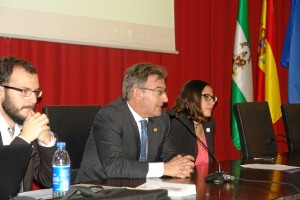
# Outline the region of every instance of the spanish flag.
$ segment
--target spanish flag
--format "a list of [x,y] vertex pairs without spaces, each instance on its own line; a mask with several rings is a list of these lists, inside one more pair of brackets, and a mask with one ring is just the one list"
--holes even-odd
[[[275,29],[275,24],[274,9],[273,0],[263,0],[262,7],[261,20],[260,33],[258,51],[258,59],[257,82],[257,101],[267,101],[269,105],[272,120],[273,124],[277,122],[281,117],[281,112],[280,108],[281,104],[280,91],[276,63],[275,59],[276,55],[275,55],[277,47],[275,37],[276,34]],[[275,171],[273,175],[273,181],[277,183],[280,179],[280,174]],[[271,184],[271,191],[275,191],[279,188],[278,184]],[[269,196],[265,199],[272,199],[274,198],[273,194],[269,194]]]
[[275,26],[274,9],[273,0],[263,0],[261,17],[260,36],[258,50],[258,59],[257,82],[257,101],[267,101],[269,105],[272,120],[273,124],[280,119],[281,115],[281,111],[280,109],[281,103],[279,83],[276,64],[275,58],[276,48],[277,48],[276,43],[275,37],[276,33],[275,30]]

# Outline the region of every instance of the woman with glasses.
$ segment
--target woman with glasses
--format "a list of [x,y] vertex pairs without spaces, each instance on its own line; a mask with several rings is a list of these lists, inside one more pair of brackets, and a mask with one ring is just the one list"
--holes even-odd
[[206,82],[201,80],[190,80],[183,86],[178,96],[174,107],[173,108],[176,114],[176,117],[171,117],[171,136],[168,147],[173,149],[176,152],[181,152],[187,155],[193,155],[196,159],[195,164],[209,163],[210,159],[212,161],[214,160],[209,155],[209,151],[214,154],[214,142],[215,122],[211,115],[218,98],[214,96],[212,87]]

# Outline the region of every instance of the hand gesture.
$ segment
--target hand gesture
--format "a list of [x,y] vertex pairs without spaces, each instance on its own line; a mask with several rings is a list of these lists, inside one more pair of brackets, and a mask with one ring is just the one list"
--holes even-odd
[[186,178],[191,176],[191,175],[194,171],[194,157],[190,155],[183,156],[181,155],[177,155],[168,162],[164,164],[164,175],[176,177],[181,178]]
[[48,125],[49,121],[48,117],[44,114],[40,114],[39,112],[35,113],[32,110],[24,122],[22,131],[20,135],[22,137],[28,141],[31,142],[37,139],[45,144],[47,144],[51,139],[51,136],[49,132],[50,128]]

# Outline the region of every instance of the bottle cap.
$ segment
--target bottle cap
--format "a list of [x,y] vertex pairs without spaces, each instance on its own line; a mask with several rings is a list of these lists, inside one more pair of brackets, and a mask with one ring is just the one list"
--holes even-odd
[[65,148],[66,145],[65,142],[57,142],[56,146],[58,147],[56,148]]

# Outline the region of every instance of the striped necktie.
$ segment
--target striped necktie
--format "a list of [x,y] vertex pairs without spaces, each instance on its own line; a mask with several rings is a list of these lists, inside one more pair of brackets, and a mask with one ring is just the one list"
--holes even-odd
[[140,120],[141,126],[141,148],[139,161],[146,161],[147,159],[147,120]]

